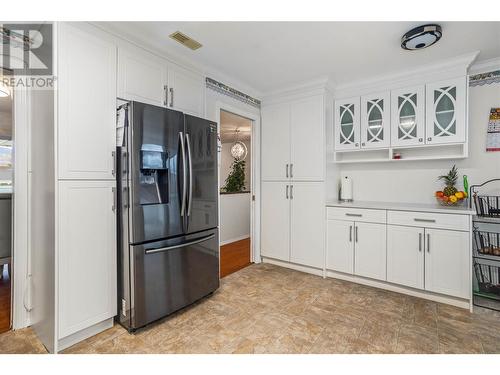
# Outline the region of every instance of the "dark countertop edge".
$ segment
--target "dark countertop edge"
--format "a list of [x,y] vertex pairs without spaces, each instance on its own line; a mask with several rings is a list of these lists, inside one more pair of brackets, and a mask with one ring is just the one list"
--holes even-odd
[[250,191],[233,192],[224,192],[220,191],[220,195],[228,195],[245,194],[249,194],[252,192]]

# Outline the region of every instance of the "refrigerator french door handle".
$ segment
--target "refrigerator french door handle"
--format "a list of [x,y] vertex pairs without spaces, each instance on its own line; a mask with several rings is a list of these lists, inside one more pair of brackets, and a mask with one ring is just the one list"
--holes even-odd
[[183,217],[185,212],[186,206],[186,184],[187,180],[186,175],[186,162],[185,158],[186,158],[184,142],[184,137],[183,132],[179,132],[179,140],[181,148],[181,152],[180,153],[182,157],[182,175],[183,183],[182,192],[181,213],[181,217]]
[[147,250],[146,249],[145,254],[152,254],[160,252],[163,252],[179,248],[196,244],[203,242],[204,242],[215,237],[215,236],[216,235],[212,234],[211,235],[195,240],[188,242],[176,245],[165,247],[154,249]]
[[188,155],[189,163],[188,161],[189,171],[189,192],[188,203],[187,216],[189,217],[191,213],[192,205],[193,182],[192,163],[192,157],[190,143],[190,137],[188,133],[185,134],[187,147]]

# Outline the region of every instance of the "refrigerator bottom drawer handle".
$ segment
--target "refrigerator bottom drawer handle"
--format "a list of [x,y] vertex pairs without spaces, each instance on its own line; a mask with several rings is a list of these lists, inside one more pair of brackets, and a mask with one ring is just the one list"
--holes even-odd
[[176,245],[165,247],[145,250],[145,254],[151,254],[168,251],[183,247],[192,245],[200,243],[206,241],[215,237],[215,236],[216,235],[212,234],[211,235],[201,238],[188,242]]

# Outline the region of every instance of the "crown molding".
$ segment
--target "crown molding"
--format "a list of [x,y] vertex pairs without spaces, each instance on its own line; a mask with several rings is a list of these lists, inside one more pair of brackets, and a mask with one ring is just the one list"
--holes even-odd
[[330,78],[326,76],[322,76],[322,77],[304,82],[266,93],[263,97],[262,102],[263,106],[303,97],[306,96],[316,95],[328,93],[333,93],[334,89],[333,83]]
[[500,57],[495,57],[497,58],[494,58],[477,62],[470,66],[469,71],[469,75],[473,75],[478,74],[485,73],[493,71],[500,70]]

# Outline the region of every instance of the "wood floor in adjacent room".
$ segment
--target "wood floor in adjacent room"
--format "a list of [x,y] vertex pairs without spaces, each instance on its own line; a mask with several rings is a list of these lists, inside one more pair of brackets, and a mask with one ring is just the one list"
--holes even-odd
[[237,241],[221,246],[220,251],[220,277],[222,278],[237,271],[250,265],[251,264],[250,255],[250,243],[251,245],[250,237],[239,241]]
[[[0,281],[0,333],[10,330],[10,321],[11,299],[11,285],[10,278],[7,271],[3,272],[3,277]],[[4,268],[2,265],[0,272],[2,272]]]
[[[67,349],[64,353],[500,353],[500,314],[478,308],[474,315],[463,309],[335,279],[327,279],[268,264],[254,264],[222,279],[220,289],[211,296],[132,335],[118,325]],[[30,328],[0,334],[0,353],[39,353],[45,350]]]

